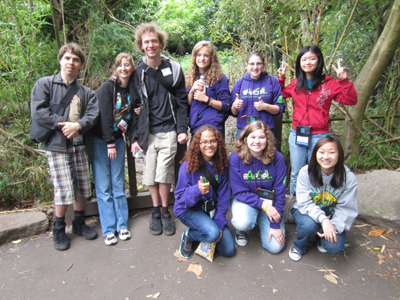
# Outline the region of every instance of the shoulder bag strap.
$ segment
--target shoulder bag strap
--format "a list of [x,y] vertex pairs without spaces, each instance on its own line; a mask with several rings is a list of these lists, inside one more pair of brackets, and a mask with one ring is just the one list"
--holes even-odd
[[[149,67],[146,63],[142,61],[141,63],[144,65],[143,68],[144,72],[150,76],[155,80],[162,86],[170,93],[173,94],[174,90],[173,87],[169,85],[161,74],[160,72],[156,72],[153,68]],[[172,73],[172,69],[171,67],[171,71]]]

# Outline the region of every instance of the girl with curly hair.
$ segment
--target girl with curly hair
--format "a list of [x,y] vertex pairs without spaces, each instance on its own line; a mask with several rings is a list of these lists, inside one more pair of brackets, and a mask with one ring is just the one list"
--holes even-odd
[[232,90],[231,95],[232,104],[231,111],[234,117],[237,117],[237,124],[236,139],[238,139],[240,133],[247,124],[255,120],[260,120],[266,123],[273,134],[275,128],[274,117],[283,114],[284,106],[282,95],[281,88],[276,78],[270,75],[265,70],[265,58],[263,54],[257,51],[253,51],[246,57],[246,67],[248,72],[236,82]]
[[259,225],[262,245],[265,249],[272,253],[279,253],[283,248],[285,244],[285,230],[283,216],[285,201],[286,166],[282,155],[275,150],[274,137],[266,124],[260,121],[256,121],[247,125],[241,133],[236,143],[236,151],[231,154],[229,158],[229,176],[233,195],[233,199],[231,204],[232,216],[232,224],[236,229],[235,241],[240,246],[245,246],[248,242],[248,236],[249,230],[253,229],[256,223]]
[[[225,216],[228,210],[231,193],[230,187],[228,183],[228,160],[224,140],[218,130],[211,126],[203,126],[193,135],[189,149],[181,163],[178,182],[175,191],[175,201],[174,212],[183,224],[189,227],[182,235],[180,248],[179,248],[181,256],[185,258],[190,258],[194,251],[193,242],[197,242],[216,243],[216,250],[221,256],[228,257],[233,255],[235,246],[233,237],[228,226],[228,222]],[[211,175],[217,181],[212,183],[209,179]]]
[[230,97],[229,86],[229,82],[227,78],[222,72],[215,47],[209,41],[199,41],[192,50],[189,72],[186,77],[186,83],[188,95],[188,104],[190,105],[189,124],[192,134],[196,132],[201,126],[210,125],[218,129],[224,138],[224,128],[225,114],[229,112],[232,104]]

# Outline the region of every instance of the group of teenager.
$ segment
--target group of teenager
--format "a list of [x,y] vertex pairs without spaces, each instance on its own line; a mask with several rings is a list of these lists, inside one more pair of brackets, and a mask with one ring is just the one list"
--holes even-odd
[[[32,90],[32,118],[54,132],[41,146],[46,152],[54,187],[55,219],[53,226],[53,239],[56,250],[67,250],[70,246],[65,230],[65,215],[68,205],[73,204],[74,214],[72,232],[90,240],[97,237],[97,231],[85,224],[83,214],[85,199],[91,196],[89,161],[91,161],[103,236],[107,245],[115,245],[119,240],[127,240],[132,237],[128,227],[128,207],[124,182],[126,143],[133,155],[143,155],[143,182],[149,189],[153,204],[149,227],[152,235],[172,235],[177,231],[168,204],[171,186],[174,182],[174,160],[178,146],[188,143],[188,125],[191,133],[190,145],[182,161],[175,190],[174,214],[187,228],[182,234],[179,250],[182,257],[190,259],[198,242],[214,243],[218,254],[227,257],[234,255],[235,245],[247,246],[250,231],[258,224],[263,248],[272,253],[279,253],[285,246],[285,219],[286,166],[283,156],[275,149],[274,130],[274,118],[284,112],[284,98],[294,98],[293,121],[289,139],[291,172],[290,194],[297,197],[291,212],[297,225],[297,237],[289,251],[290,258],[296,262],[306,253],[309,241],[315,237],[319,251],[335,254],[344,251],[345,231],[349,230],[358,213],[357,202],[357,179],[344,164],[344,153],[338,139],[329,133],[329,111],[332,99],[349,106],[357,103],[357,94],[343,67],[335,68],[337,79],[324,74],[323,55],[317,46],[304,47],[296,59],[296,78],[285,87],[286,66],[280,67],[277,79],[266,72],[264,55],[258,52],[249,53],[246,60],[247,73],[237,81],[230,93],[228,79],[222,72],[215,47],[208,40],[197,43],[193,49],[188,73],[185,77],[178,63],[160,55],[167,42],[167,34],[153,22],[140,24],[136,30],[135,41],[138,48],[144,55],[136,66],[130,54],[120,53],[115,60],[113,75],[101,85],[97,95],[90,89],[81,85],[61,114],[53,112],[77,82],[78,73],[85,60],[83,52],[76,43],[65,44],[59,51],[60,73],[39,79]],[[225,142],[224,122],[230,114],[237,118],[236,144],[235,151],[228,157]],[[226,215],[230,205],[232,213],[231,223],[236,231],[233,238]]]

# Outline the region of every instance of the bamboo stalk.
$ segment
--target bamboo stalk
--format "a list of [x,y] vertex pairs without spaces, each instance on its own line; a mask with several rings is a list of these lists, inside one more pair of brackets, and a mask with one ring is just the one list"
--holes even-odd
[[327,69],[329,73],[329,70],[330,68],[333,60],[337,52],[337,51],[341,44],[343,40],[345,33],[346,33],[351,21],[353,16],[354,16],[355,11],[358,4],[359,0],[356,0],[351,14],[344,30],[338,44],[335,49],[334,53],[333,53],[331,58],[328,64],[328,65]]
[[24,149],[28,151],[33,155],[36,157],[37,155],[46,156],[38,152],[30,147],[23,144],[17,140],[1,128],[0,129],[0,133],[1,133],[9,139],[10,139],[19,145]]
[[[356,123],[350,114],[347,110],[345,106],[341,107],[335,103],[333,102],[331,103],[341,111],[347,115],[352,122],[353,124],[358,130],[363,137],[368,141],[370,140],[368,138],[361,129]],[[393,171],[394,170],[392,166],[389,163],[376,148],[372,143],[371,146],[374,150],[385,163],[388,166],[389,170]]]

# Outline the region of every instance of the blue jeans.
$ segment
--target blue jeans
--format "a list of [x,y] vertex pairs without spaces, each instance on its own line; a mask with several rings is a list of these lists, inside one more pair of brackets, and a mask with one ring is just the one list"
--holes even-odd
[[[300,254],[305,254],[308,246],[308,240],[314,237],[316,233],[321,226],[321,224],[316,222],[310,217],[307,215],[301,214],[298,209],[294,209],[293,214],[294,219],[297,225],[297,238],[294,242],[294,246]],[[321,238],[321,245],[326,249],[328,253],[333,254],[337,254],[344,251],[346,238],[345,235],[345,230],[342,234],[336,234],[337,242],[331,243],[324,238]]]
[[[270,228],[270,221],[266,213],[260,209],[252,207],[234,198],[231,203],[232,217],[232,224],[236,229],[237,233],[240,231],[248,231],[254,228],[257,221],[260,229],[261,240],[263,248],[267,250],[272,253],[279,253],[284,247],[284,245],[280,246],[275,237],[271,237],[271,241],[268,241],[269,234]],[[283,216],[280,224],[280,228],[285,235],[285,228]]]
[[323,135],[328,135],[325,133],[321,134],[317,134],[311,135],[310,147],[296,145],[295,140],[296,142],[296,133],[291,130],[289,137],[290,156],[291,168],[290,189],[290,193],[292,196],[295,194],[296,190],[297,177],[301,168],[306,165],[308,157],[308,162],[311,160],[312,152],[316,143]]
[[128,207],[124,180],[125,172],[125,143],[122,138],[115,141],[117,153],[117,158],[114,160],[109,159],[107,145],[105,141],[96,137],[93,138],[94,146],[94,153],[92,161],[93,173],[95,182],[96,194],[103,236],[107,236],[109,234],[114,234],[116,230],[127,229],[128,217],[129,212]]
[[[197,241],[202,242],[213,243],[219,238],[220,234],[220,230],[216,223],[208,216],[205,212],[196,210],[189,210],[178,216],[178,217],[181,222],[189,228],[188,234],[188,238]],[[234,253],[235,247],[235,243],[232,235],[228,226],[225,226],[222,233],[222,237],[220,241],[216,244],[216,249],[218,254],[225,257],[231,257]]]

